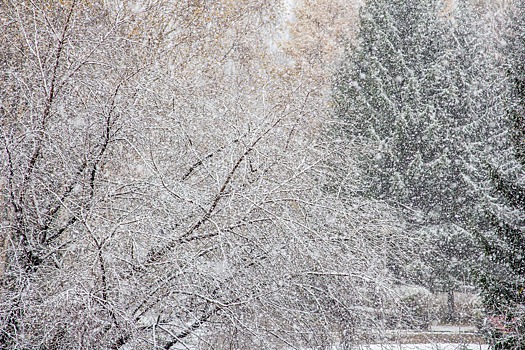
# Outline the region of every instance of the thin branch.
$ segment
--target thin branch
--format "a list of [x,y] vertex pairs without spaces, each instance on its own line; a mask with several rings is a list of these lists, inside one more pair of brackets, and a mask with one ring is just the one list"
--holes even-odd
[[[64,45],[65,45],[66,37],[74,10],[76,4],[76,0],[73,0],[66,19],[60,40],[58,44],[52,73],[52,77],[46,102],[41,121],[41,128],[39,132],[40,136],[40,140],[37,140],[38,144],[35,149],[30,159],[22,182],[23,186],[25,185],[31,176],[36,166],[36,163],[42,152],[42,139],[46,128],[47,120],[49,119],[56,92],[55,87],[59,66],[60,68],[60,62]],[[23,199],[23,190],[20,195],[20,199]]]
[[227,175],[218,192],[212,200],[208,209],[205,214],[180,237],[171,241],[158,250],[150,252],[149,256],[144,265],[148,265],[156,262],[176,246],[180,241],[188,238],[204,224],[210,219],[219,203],[222,198],[223,198],[227,188],[234,176],[237,170],[246,157],[254,148],[262,138],[266,136],[280,121],[280,118],[274,123],[258,137],[256,138],[237,160]]
[[183,339],[194,332],[194,331],[198,329],[204,324],[215,314],[220,310],[220,306],[214,306],[200,317],[183,331],[174,336],[176,337],[165,344],[164,349],[169,350]]
[[[215,151],[211,152],[207,155],[192,165],[182,178],[182,181],[186,180],[193,172],[207,160],[213,157],[218,153],[222,152],[226,147],[227,146],[222,146],[215,150]],[[236,139],[232,141],[232,144],[238,143],[241,139]]]

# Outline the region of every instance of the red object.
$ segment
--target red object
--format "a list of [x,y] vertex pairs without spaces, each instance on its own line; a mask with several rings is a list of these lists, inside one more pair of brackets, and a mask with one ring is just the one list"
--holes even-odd
[[501,315],[498,315],[494,316],[489,316],[487,317],[487,321],[488,325],[497,330],[503,333],[508,333],[508,328],[505,323],[505,316]]
[[493,316],[488,316],[486,320],[487,321],[487,325],[496,330],[504,334],[513,333],[514,331],[512,327],[517,321],[517,318],[514,318],[508,321],[504,315],[495,315]]

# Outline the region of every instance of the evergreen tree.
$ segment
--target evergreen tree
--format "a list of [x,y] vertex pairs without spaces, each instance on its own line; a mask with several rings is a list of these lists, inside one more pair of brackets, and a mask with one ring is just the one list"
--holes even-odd
[[483,44],[474,27],[469,24],[468,8],[462,6],[450,16],[440,15],[439,1],[429,0],[415,2],[404,0],[371,0],[363,7],[358,46],[352,50],[340,71],[336,83],[335,100],[337,104],[336,115],[344,121],[347,135],[362,144],[364,151],[360,161],[365,193],[369,197],[388,200],[419,212],[424,224],[462,223],[461,215],[474,198],[474,194],[465,183],[464,177],[476,151],[475,147],[489,132],[484,115],[490,100],[486,95],[493,80]]
[[508,125],[507,137],[501,142],[507,145],[510,152],[503,153],[499,164],[490,164],[490,178],[492,189],[486,199],[484,215],[479,225],[479,237],[484,249],[483,268],[479,275],[479,284],[487,312],[503,324],[498,325],[492,324],[489,335],[496,349],[523,349],[525,345],[525,16],[525,1],[517,3],[516,11],[510,18],[510,35],[507,39],[508,44],[504,52],[508,62],[508,73],[511,91],[506,110]]
[[406,176],[416,163],[422,161],[419,151],[422,147],[423,139],[422,135],[427,126],[428,120],[425,116],[428,109],[424,87],[428,80],[428,66],[435,61],[441,42],[437,24],[437,5],[435,0],[428,0],[415,2],[403,0],[388,1],[382,0],[370,0],[361,10],[359,44],[346,59],[337,79],[335,97],[338,108],[336,113],[346,124],[346,133],[374,152],[365,153],[360,163],[365,180],[365,194],[374,198],[386,198],[406,204],[412,202],[413,191],[409,186]]
[[449,292],[450,320],[453,320],[453,291],[469,277],[467,264],[476,253],[472,248],[472,237],[466,228],[478,196],[470,184],[471,179],[480,174],[471,174],[480,162],[480,153],[486,139],[493,133],[495,126],[488,122],[496,110],[493,95],[495,77],[493,59],[483,40],[481,28],[477,26],[467,2],[458,2],[458,6],[450,13],[444,13],[438,0],[413,1],[405,0],[370,0],[363,7],[360,16],[361,24],[357,47],[352,48],[339,72],[335,90],[336,115],[344,121],[346,135],[363,146],[363,151],[359,160],[363,184],[363,195],[383,200],[403,208],[415,234],[425,238],[428,249],[422,252],[425,267],[411,276],[435,291]]

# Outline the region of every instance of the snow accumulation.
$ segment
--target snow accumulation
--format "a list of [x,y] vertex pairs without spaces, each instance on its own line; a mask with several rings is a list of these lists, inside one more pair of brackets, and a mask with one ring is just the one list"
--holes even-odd
[[468,344],[446,343],[431,343],[427,344],[383,344],[363,345],[359,347],[359,350],[488,350],[488,345],[474,344]]
[[[488,350],[490,345],[482,344],[451,343],[427,343],[425,344],[375,344],[361,345],[352,347],[352,349],[359,350]],[[343,347],[335,345],[330,350],[338,350],[343,349]],[[303,350],[310,350],[309,348]]]

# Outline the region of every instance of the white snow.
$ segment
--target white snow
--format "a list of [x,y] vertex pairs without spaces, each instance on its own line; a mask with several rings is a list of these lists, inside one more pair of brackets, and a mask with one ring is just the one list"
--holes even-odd
[[488,350],[488,345],[482,344],[469,344],[447,343],[431,343],[427,344],[381,344],[363,345],[357,348],[363,350]]
[[430,327],[430,331],[435,332],[454,333],[459,334],[457,333],[474,332],[478,331],[477,327],[473,326],[462,326],[440,325],[431,325]]

